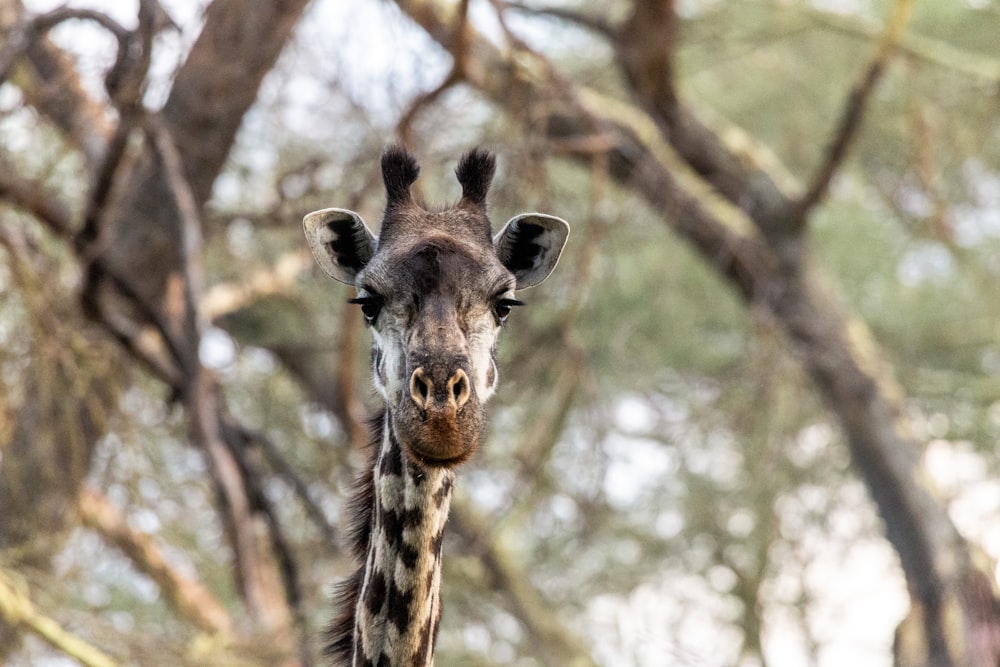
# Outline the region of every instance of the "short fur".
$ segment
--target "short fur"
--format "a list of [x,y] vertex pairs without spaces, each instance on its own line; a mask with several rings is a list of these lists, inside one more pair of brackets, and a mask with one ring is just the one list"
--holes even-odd
[[339,666],[427,667],[433,664],[433,649],[440,617],[441,548],[455,475],[450,469],[422,467],[408,460],[394,434],[391,415],[384,413],[381,444],[358,484],[351,500],[355,514],[349,529],[355,557],[363,546],[366,552],[360,559],[359,570],[338,589],[337,602],[343,605],[328,635],[327,653]]

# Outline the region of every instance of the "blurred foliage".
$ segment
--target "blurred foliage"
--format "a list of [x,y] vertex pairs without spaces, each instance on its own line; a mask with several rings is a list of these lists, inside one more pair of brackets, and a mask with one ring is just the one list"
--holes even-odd
[[[498,151],[500,168],[491,201],[495,226],[521,210],[544,210],[571,221],[572,241],[553,279],[532,291],[501,337],[501,381],[487,447],[460,474],[458,498],[481,516],[485,535],[552,604],[562,623],[587,641],[600,665],[889,664],[892,629],[905,610],[904,586],[836,429],[765,314],[746,311],[737,297],[630,192],[605,184],[600,170],[568,165],[538,148],[530,118],[502,117],[468,90],[457,88],[416,118],[414,150],[422,157],[424,197],[449,202],[459,195],[449,173],[459,152],[480,141]],[[985,498],[1000,473],[1000,132],[996,78],[984,80],[959,67],[957,54],[1000,72],[997,3],[919,3],[905,47],[873,101],[860,139],[823,208],[813,217],[812,242],[850,307],[870,324],[907,393],[917,435],[938,448],[933,462],[963,532],[1000,558],[999,505]],[[73,302],[80,278],[65,249],[21,215],[1,205],[0,300],[0,473],[20,464],[13,416],[40,410],[31,441],[38,448],[78,437],[83,419],[101,434],[87,476],[141,529],[157,537],[175,567],[194,573],[238,616],[228,551],[201,456],[189,446],[179,410],[162,386],[123,364],[112,343],[86,327]],[[376,225],[383,199],[375,159],[412,96],[435,86],[448,61],[393,5],[316,1],[247,120],[206,215],[206,264],[210,285],[236,283],[302,249],[301,214],[325,206],[352,207]],[[800,177],[816,164],[886,8],[886,2],[719,2],[683,1],[679,72],[682,93],[697,107],[742,128]],[[285,288],[219,316],[203,359],[218,373],[234,416],[269,439],[335,527],[356,465],[344,426],[310,387],[350,364],[361,402],[371,405],[365,336],[347,356],[337,354],[346,319],[361,316],[344,305],[350,291],[310,268]],[[61,525],[63,545],[52,573],[27,571],[38,604],[86,638],[133,665],[196,663],[199,634],[166,606],[154,584],[88,530]],[[438,659],[441,665],[543,665],[509,601],[489,586],[475,549],[451,536],[446,546],[445,609]],[[4,159],[48,186],[74,211],[86,190],[77,159],[7,83],[0,90],[0,150]],[[276,475],[265,484],[298,560],[309,630],[318,636],[330,615],[329,584],[349,571],[348,559],[310,521],[289,481]],[[578,81],[614,93],[622,89],[600,37],[564,20],[511,13],[510,26]],[[50,651],[31,639],[7,659],[11,665],[52,664]],[[879,611],[864,627],[845,624],[859,589]],[[583,1],[559,6],[614,18],[619,5]],[[73,461],[53,453],[54,471],[72,470]],[[11,250],[17,237],[36,265]],[[0,564],[22,558],[0,550]]]

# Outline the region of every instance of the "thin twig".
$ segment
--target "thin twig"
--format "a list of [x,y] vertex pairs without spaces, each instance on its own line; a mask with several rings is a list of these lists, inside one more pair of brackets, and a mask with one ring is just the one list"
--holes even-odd
[[792,205],[790,226],[801,229],[806,217],[825,195],[834,177],[840,168],[854,139],[857,135],[869,101],[876,86],[883,74],[889,59],[900,39],[908,22],[914,4],[913,0],[895,0],[891,15],[872,57],[860,78],[855,82],[843,108],[836,132],[828,145],[819,167],[804,195]]
[[[991,90],[1000,80],[1000,60],[971,50],[965,50],[943,40],[911,32],[900,38],[897,49],[911,61],[925,63],[968,78],[977,83],[989,86]],[[791,4],[774,2],[775,8],[780,4],[782,10],[793,8],[814,24],[830,31],[837,32],[861,40],[869,41],[878,37],[882,31],[881,27],[871,21],[854,15],[850,16],[815,8],[809,3]]]
[[412,145],[412,126],[418,114],[424,109],[432,104],[445,92],[454,86],[463,81],[463,75],[460,69],[456,58],[455,64],[440,84],[433,89],[415,98],[400,118],[396,131],[403,145]]
[[247,443],[260,448],[268,464],[276,475],[287,483],[299,498],[306,512],[307,516],[321,533],[327,546],[336,547],[339,543],[339,538],[333,525],[328,519],[319,504],[312,496],[307,484],[289,463],[275,445],[261,433],[257,432],[243,431],[243,437]]
[[88,643],[78,636],[66,630],[53,619],[43,614],[35,608],[26,585],[12,574],[0,567],[0,616],[6,623],[16,627],[22,627],[35,634],[48,644],[87,667],[115,667],[118,663],[102,651]]
[[449,72],[438,86],[416,98],[401,116],[397,126],[397,134],[404,145],[412,144],[411,128],[418,114],[425,108],[431,105],[445,92],[452,87],[464,81],[467,58],[468,42],[468,14],[469,0],[460,0],[456,23],[453,32],[452,42],[449,47],[453,60],[453,64]]
[[554,18],[580,26],[607,38],[613,38],[615,30],[610,22],[604,17],[593,16],[562,7],[553,6],[545,7],[534,7],[518,2],[508,2],[497,0],[495,4],[500,11],[508,9],[530,15]]
[[[306,615],[302,605],[302,592],[297,563],[282,529],[280,519],[273,505],[268,499],[262,487],[263,474],[252,457],[247,455],[251,444],[260,445],[266,456],[270,453],[284,464],[283,459],[271,443],[262,437],[256,438],[253,434],[232,421],[228,415],[219,415],[223,440],[242,471],[242,478],[250,509],[256,514],[263,516],[267,524],[270,549],[280,573],[288,611],[292,613],[295,625],[299,632],[298,640],[299,650],[299,667],[307,667],[311,664]],[[307,492],[304,497],[312,504]],[[283,619],[284,611],[277,617]]]
[[146,78],[151,62],[151,52],[154,28],[150,0],[142,0],[139,10],[139,25],[136,31],[115,32],[118,39],[118,51],[115,64],[106,77],[108,92],[118,112],[119,122],[103,154],[92,181],[84,216],[84,224],[76,240],[83,258],[89,261],[101,254],[109,240],[104,237],[103,215],[116,188],[118,175],[122,173],[128,146],[128,140],[143,114],[142,99]]
[[71,20],[86,20],[93,21],[107,30],[118,40],[121,49],[128,39],[130,32],[106,14],[95,10],[78,8],[61,7],[22,22],[9,30],[0,49],[0,83],[5,80],[10,70],[29,45],[59,24]]

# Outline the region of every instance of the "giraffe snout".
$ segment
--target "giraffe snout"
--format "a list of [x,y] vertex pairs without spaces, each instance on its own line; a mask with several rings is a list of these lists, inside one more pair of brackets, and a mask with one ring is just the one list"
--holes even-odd
[[485,415],[471,379],[467,358],[462,356],[451,356],[447,362],[436,359],[422,359],[411,367],[408,384],[404,386],[401,398],[392,415],[392,423],[394,431],[409,458],[424,465],[441,466],[454,466],[469,458],[477,448],[485,426]]
[[459,368],[445,378],[447,373],[433,373],[420,366],[414,370],[410,377],[409,386],[410,396],[414,403],[422,410],[434,409],[457,413],[469,400],[472,394],[471,383],[465,371]]

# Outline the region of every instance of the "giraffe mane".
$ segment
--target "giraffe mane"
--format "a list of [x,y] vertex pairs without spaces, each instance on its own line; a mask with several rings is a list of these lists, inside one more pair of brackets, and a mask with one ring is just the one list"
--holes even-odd
[[352,664],[355,623],[355,610],[364,578],[364,565],[371,538],[371,525],[375,502],[374,473],[379,447],[382,440],[385,409],[384,407],[371,416],[369,423],[369,439],[365,453],[367,460],[361,472],[354,480],[347,506],[348,519],[347,540],[351,556],[359,565],[355,573],[334,586],[333,597],[337,612],[326,634],[326,647],[324,653],[337,664]]

